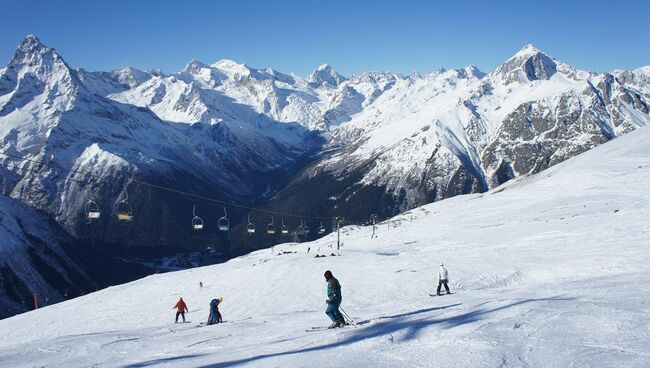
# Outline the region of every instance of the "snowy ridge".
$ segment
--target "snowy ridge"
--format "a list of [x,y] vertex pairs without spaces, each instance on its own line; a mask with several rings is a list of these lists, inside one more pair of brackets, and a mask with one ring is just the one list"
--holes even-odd
[[[647,303],[650,256],[645,246],[650,227],[646,219],[650,211],[650,193],[644,188],[650,177],[650,129],[642,128],[535,175],[522,177],[487,193],[462,196],[417,208],[379,224],[378,237],[371,240],[371,227],[344,227],[340,255],[313,259],[314,253],[335,254],[335,233],[312,243],[277,245],[274,252],[262,250],[220,265],[157,275],[1,321],[0,328],[12,331],[12,338],[0,341],[0,366],[110,366],[163,364],[167,366],[347,366],[351,367],[380,366],[403,367],[424,366],[492,367],[497,366],[647,366],[650,362]],[[305,332],[309,327],[328,324],[324,312],[325,286],[321,273],[330,268],[342,283],[343,308],[360,326],[321,332]],[[206,318],[210,298],[225,296],[221,309],[227,324],[198,328],[194,325]],[[449,270],[453,295],[431,298],[439,262],[444,262]],[[191,323],[174,325],[172,307],[181,294],[189,305]],[[74,314],[78,323],[70,323],[65,317]]]

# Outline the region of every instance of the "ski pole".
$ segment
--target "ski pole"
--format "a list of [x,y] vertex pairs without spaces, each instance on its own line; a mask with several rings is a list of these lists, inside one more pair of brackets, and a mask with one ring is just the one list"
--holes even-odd
[[356,325],[349,315],[345,312],[344,311],[345,316],[352,325]]
[[340,307],[339,308],[343,315],[350,323],[351,324],[355,327],[356,327],[356,325],[347,313]]

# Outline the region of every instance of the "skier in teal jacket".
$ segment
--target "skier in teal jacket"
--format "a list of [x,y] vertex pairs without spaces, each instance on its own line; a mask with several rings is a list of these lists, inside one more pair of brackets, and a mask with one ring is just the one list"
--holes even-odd
[[341,288],[340,284],[337,279],[333,276],[332,272],[328,270],[324,274],[327,284],[327,294],[328,298],[326,301],[327,305],[326,313],[333,322],[329,327],[330,328],[342,327],[345,324],[343,316],[339,310],[339,307],[342,301]]

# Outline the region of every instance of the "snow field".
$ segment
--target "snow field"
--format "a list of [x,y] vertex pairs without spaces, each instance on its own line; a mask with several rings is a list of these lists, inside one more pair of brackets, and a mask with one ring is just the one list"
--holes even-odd
[[[650,129],[644,127],[534,176],[520,178],[485,194],[456,197],[413,210],[379,225],[376,239],[371,239],[372,228],[343,228],[341,257],[313,258],[319,247],[321,255],[335,252],[335,233],[311,243],[279,245],[272,250],[262,250],[219,265],[157,275],[0,321],[0,330],[11,332],[11,337],[0,341],[0,367],[150,366],[207,367],[253,366],[268,367],[568,367],[645,367],[650,365],[649,303],[650,284],[648,247],[650,196],[647,186],[650,175]],[[359,326],[306,333],[311,326],[326,326],[324,270],[331,269],[342,285],[343,307]],[[209,300],[222,295],[226,298],[220,307],[227,324],[197,328],[196,323],[206,320]],[[428,297],[435,290],[437,265],[442,261],[448,266],[453,296]],[[181,295],[189,305],[188,324],[173,324],[174,311],[170,309]],[[278,256],[281,251],[298,252]]]

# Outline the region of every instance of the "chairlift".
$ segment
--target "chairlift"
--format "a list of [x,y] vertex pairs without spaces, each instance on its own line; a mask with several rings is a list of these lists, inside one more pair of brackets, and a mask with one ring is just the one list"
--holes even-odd
[[300,224],[296,230],[296,232],[299,236],[304,234],[304,224],[302,218],[300,221]]
[[116,207],[116,215],[119,221],[130,222],[133,220],[133,214],[132,209],[128,201],[128,193],[126,189],[123,191],[124,195],[124,199],[119,202]]
[[98,204],[96,202],[92,200],[88,200],[85,205],[86,220],[87,224],[99,219],[101,214]]
[[284,220],[282,220],[281,231],[282,235],[287,235],[289,231],[288,232],[288,227],[284,224]]
[[272,221],[267,226],[267,235],[275,235],[276,231],[276,226],[275,228],[273,216],[270,217],[272,217]]
[[227,214],[225,206],[224,207],[224,216],[218,219],[218,227],[220,231],[228,231],[229,229],[229,221],[227,218]]
[[250,217],[250,213],[248,216],[247,232],[250,236],[251,235],[255,233],[255,225],[251,222]]
[[320,233],[321,235],[326,233],[326,229],[323,225],[322,220],[319,228],[318,231],[319,235]]
[[193,207],[193,213],[192,226],[194,230],[202,230],[204,225],[203,220],[195,214],[195,204]]

